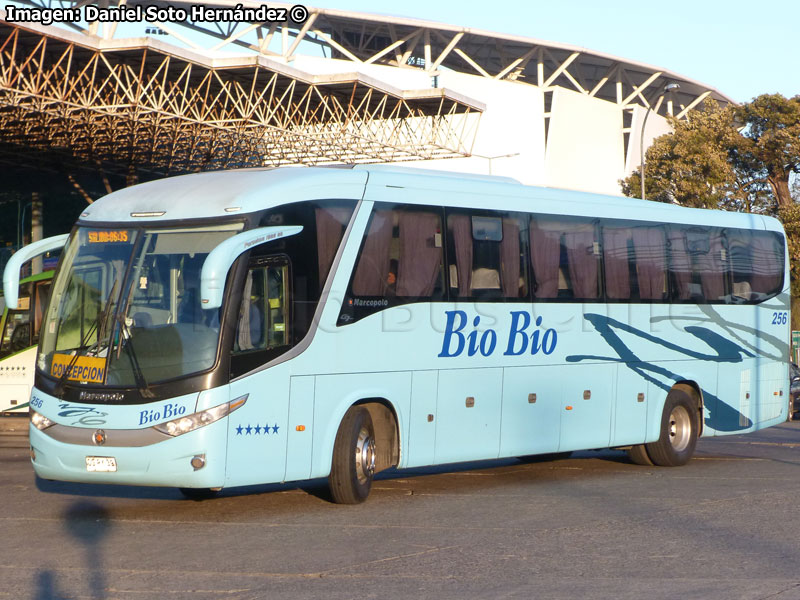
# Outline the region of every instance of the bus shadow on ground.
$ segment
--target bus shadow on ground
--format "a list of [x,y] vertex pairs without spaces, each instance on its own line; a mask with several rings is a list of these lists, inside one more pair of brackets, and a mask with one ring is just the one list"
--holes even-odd
[[[218,495],[207,498],[186,498],[178,488],[63,482],[48,480],[36,477],[36,486],[39,492],[89,498],[115,498],[161,500],[181,500],[187,502],[205,502],[209,500],[285,492],[299,491],[326,502],[332,502],[326,477],[303,481],[224,488]],[[440,475],[452,475],[462,473],[482,471],[494,471],[501,476],[508,467],[516,471],[520,467],[543,465],[547,467],[562,467],[568,463],[580,464],[581,459],[596,459],[634,466],[623,451],[613,450],[583,451],[558,455],[536,455],[527,457],[495,459],[419,467],[404,469],[390,468],[376,475],[375,482],[409,479]]]
[[[642,470],[660,469],[662,467],[642,466],[632,463],[624,449],[598,449],[559,454],[549,454],[476,461],[402,469],[390,468],[376,475],[375,483],[420,479],[426,477],[455,475],[482,472],[495,476],[489,480],[482,478],[481,487],[501,486],[524,477],[539,479],[552,479],[563,476],[564,471],[581,472],[583,477],[607,476],[609,467],[618,472],[620,467],[634,474]],[[325,502],[332,502],[326,477],[303,481],[224,488],[218,495],[203,499],[187,499],[178,488],[61,482],[36,478],[36,486],[39,492],[86,498],[109,498],[178,501],[195,504],[240,497],[288,493],[301,493]],[[721,459],[725,460],[759,458],[798,466],[798,462],[754,452],[742,452],[741,447],[735,452],[727,452],[727,448],[709,444],[699,450],[694,460]],[[473,487],[477,482],[466,480],[457,483],[447,478],[446,487],[457,492],[461,489]]]

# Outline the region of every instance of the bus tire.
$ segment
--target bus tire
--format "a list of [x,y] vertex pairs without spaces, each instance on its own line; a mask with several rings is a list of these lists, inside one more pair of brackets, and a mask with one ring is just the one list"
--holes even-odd
[[354,406],[347,411],[340,425],[335,439],[329,485],[333,501],[340,504],[356,504],[365,501],[370,491],[375,469],[375,438],[373,424],[368,410],[360,406]]
[[659,466],[680,466],[685,464],[692,458],[696,445],[699,431],[697,406],[692,397],[683,390],[673,389],[669,393],[666,399],[661,420],[660,436],[658,441],[646,444],[646,452],[653,464]]
[[630,447],[627,451],[629,459],[635,464],[643,466],[653,466],[653,463],[648,454],[644,444],[638,444]]

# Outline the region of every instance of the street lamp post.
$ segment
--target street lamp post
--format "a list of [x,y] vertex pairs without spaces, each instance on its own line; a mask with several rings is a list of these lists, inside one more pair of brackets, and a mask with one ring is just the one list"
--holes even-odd
[[21,215],[18,221],[18,248],[22,247],[25,243],[24,239],[25,233],[24,220],[26,211],[28,207],[32,207],[32,203],[30,202],[24,205],[21,210]]
[[[645,161],[644,136],[645,129],[647,120],[654,107],[649,106],[644,118],[640,134],[640,170],[641,192],[641,198],[646,200],[645,191]],[[664,92],[671,92],[680,88],[680,84],[672,82],[666,85],[663,89]]]

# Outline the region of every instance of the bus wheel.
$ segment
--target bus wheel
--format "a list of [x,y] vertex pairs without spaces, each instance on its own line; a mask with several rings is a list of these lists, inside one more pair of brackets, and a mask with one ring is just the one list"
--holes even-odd
[[375,470],[376,447],[372,420],[367,409],[355,405],[348,410],[341,423],[335,440],[329,486],[334,502],[342,504],[355,504],[365,501],[369,493]]
[[638,444],[630,447],[627,451],[629,459],[635,464],[645,466],[653,466],[653,462],[648,455],[644,444]]
[[691,396],[682,390],[672,389],[667,397],[662,415],[659,441],[646,444],[646,452],[654,465],[663,466],[678,466],[686,464],[694,453],[698,435],[698,412],[697,407]]
[[219,490],[207,488],[179,488],[179,490],[185,498],[193,500],[203,500],[213,498],[218,494]]

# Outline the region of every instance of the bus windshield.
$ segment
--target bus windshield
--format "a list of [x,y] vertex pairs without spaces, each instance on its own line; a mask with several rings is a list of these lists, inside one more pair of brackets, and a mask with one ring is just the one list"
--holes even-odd
[[79,228],[67,244],[42,333],[41,351],[36,365],[41,371],[58,379],[118,386],[139,386],[197,373],[211,368],[215,362],[220,328],[219,310],[202,310],[199,296],[201,268],[208,253],[221,242],[239,232],[242,223],[204,227],[143,230],[130,228]]

